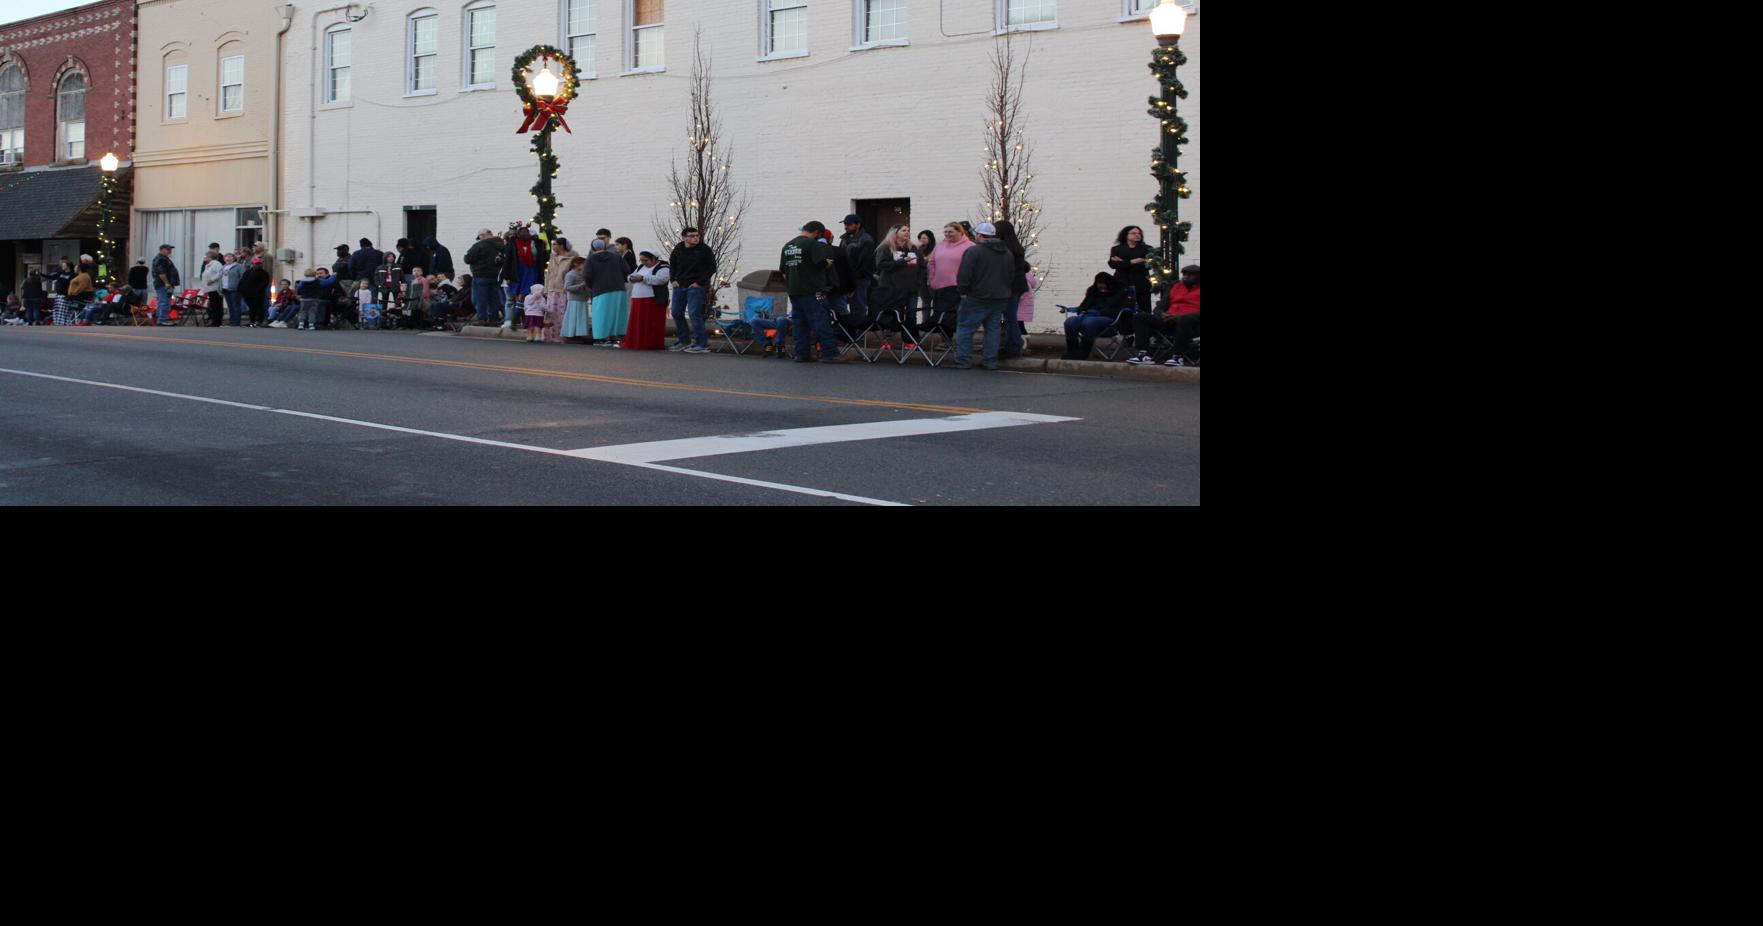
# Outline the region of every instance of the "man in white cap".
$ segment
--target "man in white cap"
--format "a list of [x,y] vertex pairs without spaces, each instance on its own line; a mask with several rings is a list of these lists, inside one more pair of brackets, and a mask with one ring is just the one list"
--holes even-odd
[[974,229],[976,244],[963,254],[957,277],[957,286],[963,298],[957,316],[956,345],[956,369],[971,369],[974,330],[984,326],[983,369],[997,370],[1003,314],[1011,295],[1011,283],[1015,268],[1015,259],[991,223],[982,223]]
[[502,291],[498,278],[502,261],[503,243],[499,236],[485,227],[478,232],[474,243],[463,256],[472,276],[472,298],[476,321],[482,324],[492,324],[501,317]]

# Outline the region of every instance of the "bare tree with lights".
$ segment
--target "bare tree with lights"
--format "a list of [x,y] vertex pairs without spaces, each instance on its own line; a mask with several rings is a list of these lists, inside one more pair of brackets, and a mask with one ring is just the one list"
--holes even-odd
[[741,221],[751,202],[751,196],[732,181],[732,149],[712,98],[711,62],[702,51],[702,28],[695,32],[693,63],[690,75],[688,146],[683,166],[677,159],[671,163],[667,181],[670,206],[665,215],[657,214],[653,221],[654,233],[664,249],[671,249],[685,227],[699,228],[703,242],[716,256],[719,282],[738,279],[741,254]]
[[1027,47],[1019,57],[1013,47],[1018,35],[1011,33],[995,41],[991,62],[992,83],[986,99],[988,113],[983,132],[988,157],[982,170],[982,203],[979,212],[994,221],[1007,220],[1013,224],[1035,274],[1043,284],[1050,273],[1050,266],[1037,264],[1038,230],[1041,205],[1036,201],[1032,188],[1034,177],[1031,164],[1033,145],[1027,140],[1022,110],[1023,92],[1030,52]]

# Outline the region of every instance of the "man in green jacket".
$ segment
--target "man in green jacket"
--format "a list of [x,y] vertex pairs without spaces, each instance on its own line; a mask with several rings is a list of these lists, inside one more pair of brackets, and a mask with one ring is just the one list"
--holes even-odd
[[820,237],[825,225],[817,221],[810,221],[800,228],[802,234],[788,242],[782,249],[779,269],[786,279],[792,310],[796,362],[810,362],[811,336],[821,344],[821,363],[845,362],[837,346],[822,295],[828,289],[827,270],[833,263],[832,247]]

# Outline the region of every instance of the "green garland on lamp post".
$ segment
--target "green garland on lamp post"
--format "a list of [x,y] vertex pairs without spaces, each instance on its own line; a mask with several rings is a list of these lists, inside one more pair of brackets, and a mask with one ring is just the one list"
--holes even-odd
[[1160,122],[1160,146],[1152,152],[1152,176],[1159,181],[1159,192],[1155,200],[1146,206],[1160,232],[1158,247],[1150,251],[1147,267],[1153,291],[1161,291],[1178,278],[1176,269],[1192,226],[1179,218],[1179,201],[1190,197],[1185,173],[1177,167],[1181,146],[1187,142],[1187,123],[1177,114],[1176,101],[1188,95],[1178,76],[1178,69],[1189,60],[1179,49],[1180,28],[1178,24],[1174,35],[1158,35],[1159,47],[1154,50],[1149,68],[1160,83],[1161,96],[1149,98],[1149,114]]
[[120,163],[111,152],[100,160],[101,174],[99,245],[95,257],[100,279],[93,282],[100,285],[107,283],[111,275],[111,262],[116,245],[111,236],[113,217],[113,200],[117,186],[115,173]]
[[[540,226],[540,234],[548,244],[561,233],[555,224],[555,214],[561,207],[552,190],[552,181],[557,175],[559,162],[551,147],[551,135],[558,126],[572,133],[564,119],[570,101],[575,97],[578,85],[576,65],[572,57],[554,46],[537,44],[516,58],[512,70],[512,81],[523,104],[524,121],[516,133],[521,134],[537,129],[530,148],[539,158],[539,173],[537,181],[530,190],[538,208],[533,221]],[[548,62],[558,62],[562,73],[553,75],[557,81],[554,93],[541,92],[550,88],[537,85],[544,74],[550,73]],[[528,73],[536,61],[539,69]]]

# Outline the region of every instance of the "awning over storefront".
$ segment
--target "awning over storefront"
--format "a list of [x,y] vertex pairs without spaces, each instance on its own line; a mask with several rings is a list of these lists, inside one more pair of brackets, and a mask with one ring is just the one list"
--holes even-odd
[[[0,240],[21,240],[67,238],[97,238],[101,214],[99,199],[101,188],[101,169],[96,167],[0,173]],[[131,171],[118,171],[118,190],[111,202],[113,229],[119,236],[126,235],[129,217]]]

